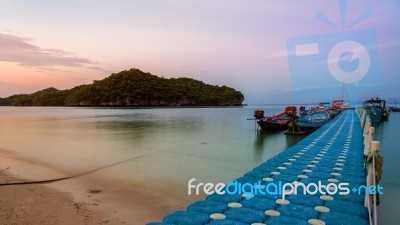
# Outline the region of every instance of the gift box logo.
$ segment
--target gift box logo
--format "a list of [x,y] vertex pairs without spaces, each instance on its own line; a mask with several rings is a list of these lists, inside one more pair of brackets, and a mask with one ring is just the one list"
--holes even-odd
[[[287,46],[289,67],[291,78],[292,95],[295,99],[310,100],[329,100],[333,98],[343,97],[343,87],[344,85],[350,99],[368,97],[372,94],[376,94],[381,85],[381,80],[376,35],[374,29],[364,29],[362,30],[354,30],[291,38],[287,40]],[[372,15],[371,10],[367,9],[350,27],[352,27]],[[319,11],[316,16],[328,25],[338,27]],[[345,11],[347,1],[340,1],[342,21],[342,28],[344,27]]]

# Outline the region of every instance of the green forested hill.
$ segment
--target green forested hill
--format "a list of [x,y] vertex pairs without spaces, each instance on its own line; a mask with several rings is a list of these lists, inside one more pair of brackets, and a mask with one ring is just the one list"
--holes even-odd
[[29,106],[226,106],[241,105],[244,99],[242,93],[230,87],[210,85],[194,79],[188,78],[172,78],[168,79],[143,72],[137,69],[132,69],[113,74],[103,80],[95,81],[89,85],[82,85],[66,90],[58,90],[54,88],[49,88],[30,94],[20,94],[11,96],[7,98],[0,99],[0,105]]

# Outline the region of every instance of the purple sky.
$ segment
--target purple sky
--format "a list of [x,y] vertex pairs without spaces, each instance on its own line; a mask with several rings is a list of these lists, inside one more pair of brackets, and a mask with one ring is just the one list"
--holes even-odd
[[[347,4],[343,27],[339,1],[333,0],[328,1],[312,0],[294,1],[284,0],[278,1],[252,0],[186,1],[124,0],[109,1],[69,0],[49,1],[41,0],[0,0],[0,96],[4,97],[16,93],[29,93],[51,86],[62,89],[104,78],[113,72],[131,68],[138,68],[144,71],[167,77],[191,77],[202,80],[207,83],[231,86],[243,92],[248,104],[286,103],[299,101],[292,93],[293,88],[289,67],[286,43],[290,38],[358,30],[373,29],[376,34],[379,62],[379,76],[382,80],[381,87],[367,92],[364,96],[400,97],[398,89],[400,82],[398,77],[400,52],[400,2],[396,0],[351,0]],[[349,29],[352,23],[369,8],[371,15]],[[318,10],[338,28],[331,26],[316,18]],[[356,99],[360,96],[348,96],[352,99]],[[377,46],[366,46],[368,50]],[[321,55],[321,61],[327,57]]]

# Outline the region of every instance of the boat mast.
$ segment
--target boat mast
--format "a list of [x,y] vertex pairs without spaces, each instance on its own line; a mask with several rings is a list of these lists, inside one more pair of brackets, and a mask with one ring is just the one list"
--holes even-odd
[[348,104],[349,102],[350,104],[350,100],[348,96],[347,90],[345,86],[344,77],[343,79],[342,85],[343,87],[343,92],[342,97],[343,95],[343,100],[345,100],[345,96],[346,96]]

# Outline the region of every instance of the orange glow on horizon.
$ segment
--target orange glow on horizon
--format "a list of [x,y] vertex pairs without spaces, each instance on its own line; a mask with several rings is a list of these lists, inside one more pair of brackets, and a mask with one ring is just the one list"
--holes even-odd
[[83,84],[90,84],[95,80],[102,79],[109,75],[103,71],[96,70],[92,68],[72,67],[67,68],[59,67],[45,67],[29,68],[21,66],[16,63],[4,62],[0,62],[0,97],[6,97],[15,94],[36,92],[45,88],[52,87],[59,89],[68,89]]

